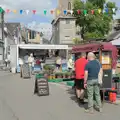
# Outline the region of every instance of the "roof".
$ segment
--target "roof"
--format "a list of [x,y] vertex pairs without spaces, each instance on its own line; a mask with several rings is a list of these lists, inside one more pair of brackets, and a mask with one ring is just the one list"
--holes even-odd
[[56,19],[52,20],[51,24],[55,24],[59,21],[57,20],[64,19],[76,19],[76,18],[72,16],[68,16],[64,17],[61,16]]
[[120,30],[119,30],[117,31],[116,31],[111,34],[107,37],[108,42],[109,41],[113,40],[120,35]]
[[120,46],[120,38],[112,41],[111,40],[112,45],[119,46]]
[[13,36],[14,32],[19,25],[20,27],[20,23],[5,23],[6,26],[9,32],[10,32]]

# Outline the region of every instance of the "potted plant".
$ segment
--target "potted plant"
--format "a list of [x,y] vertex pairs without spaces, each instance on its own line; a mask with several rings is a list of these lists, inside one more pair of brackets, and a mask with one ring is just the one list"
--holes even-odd
[[69,71],[67,74],[68,78],[71,78],[71,73]]
[[68,72],[63,73],[65,74],[65,78],[68,78]]
[[75,75],[72,71],[71,75],[72,73],[71,78],[74,79],[75,77]]
[[61,78],[62,75],[59,71],[58,76],[57,78]]
[[53,79],[57,78],[55,76],[55,74],[53,74],[52,79]]
[[66,73],[64,71],[62,74],[62,78],[66,78]]
[[58,78],[58,73],[55,73],[55,78]]

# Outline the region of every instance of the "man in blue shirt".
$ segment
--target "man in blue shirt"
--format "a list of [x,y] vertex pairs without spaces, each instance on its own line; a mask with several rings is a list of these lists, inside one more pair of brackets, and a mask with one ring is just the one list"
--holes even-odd
[[100,63],[95,58],[95,54],[91,52],[87,54],[89,55],[87,56],[89,61],[86,66],[85,69],[85,73],[84,78],[85,84],[84,82],[86,88],[86,84],[87,86],[88,103],[88,110],[86,110],[86,112],[93,113],[93,105],[94,99],[93,101],[93,96],[95,96],[96,103],[97,103],[96,107],[99,112],[103,111],[101,109],[101,103],[100,90],[98,80],[98,75],[100,71],[102,75],[103,74],[102,69],[102,67]]

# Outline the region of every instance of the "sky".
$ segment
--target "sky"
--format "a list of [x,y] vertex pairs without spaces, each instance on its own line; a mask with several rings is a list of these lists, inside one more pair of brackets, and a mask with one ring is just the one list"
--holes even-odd
[[[6,12],[5,17],[5,22],[19,22],[34,30],[38,31],[42,32],[41,31],[45,32],[45,36],[49,37],[50,35],[51,37],[51,31],[52,29],[51,22],[54,16],[50,12],[50,10],[54,10],[56,8],[57,4],[57,0],[0,0],[0,5],[3,9],[7,10],[5,9],[10,9],[11,11],[16,10],[17,10],[17,13],[13,13],[13,12],[7,14]],[[27,15],[25,11],[24,14],[20,14],[20,10],[28,10],[30,11],[28,15]],[[47,10],[48,11],[46,15],[45,16],[43,10]],[[32,10],[36,10],[36,14],[34,15],[32,12]]]
[[[5,14],[5,21],[8,22],[20,22],[30,27],[38,30],[42,28],[48,28],[49,26],[50,30],[52,28],[50,22],[51,24],[52,18],[53,20],[54,15],[51,15],[50,10],[54,10],[56,8],[58,0],[0,0],[0,6],[4,8],[4,9],[17,10],[18,10],[18,14],[17,12],[16,14],[11,12],[12,13]],[[21,10],[31,10],[31,11],[28,15],[25,13],[21,15],[19,12]],[[120,0],[108,0],[106,1],[111,1],[116,3],[116,5],[120,8]],[[120,18],[120,10],[119,11],[115,17],[116,18]],[[44,15],[43,11],[46,9],[48,11],[47,15]],[[36,10],[37,11],[35,15],[32,14],[32,10]]]

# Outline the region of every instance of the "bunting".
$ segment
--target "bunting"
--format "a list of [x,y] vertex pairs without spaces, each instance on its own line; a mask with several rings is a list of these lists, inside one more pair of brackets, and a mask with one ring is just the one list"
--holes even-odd
[[[97,12],[100,14],[101,14],[105,12],[107,14],[109,14],[109,10],[110,9],[106,8],[102,11],[102,10],[100,7],[99,9],[85,10],[86,9],[76,10],[76,13],[80,15],[80,14],[84,14],[86,17],[87,14],[91,14],[94,15],[96,11]],[[0,13],[5,12],[6,14],[10,13],[14,13],[17,14],[15,13],[23,14],[27,14],[28,15],[30,13],[35,14],[33,15],[38,14],[38,11],[36,10],[22,10],[24,9],[18,10],[14,10],[16,9],[12,10],[8,9],[4,10],[1,8],[0,9]],[[52,9],[54,10],[51,9],[50,11],[46,10],[43,10],[44,15],[49,14],[50,12],[51,15],[56,14],[58,15],[62,13],[65,15],[70,14],[72,14],[70,15],[74,14],[75,11],[71,10],[62,10],[64,11],[58,10],[56,10]],[[112,10],[114,14],[115,13],[116,9],[117,8],[113,8]]]

